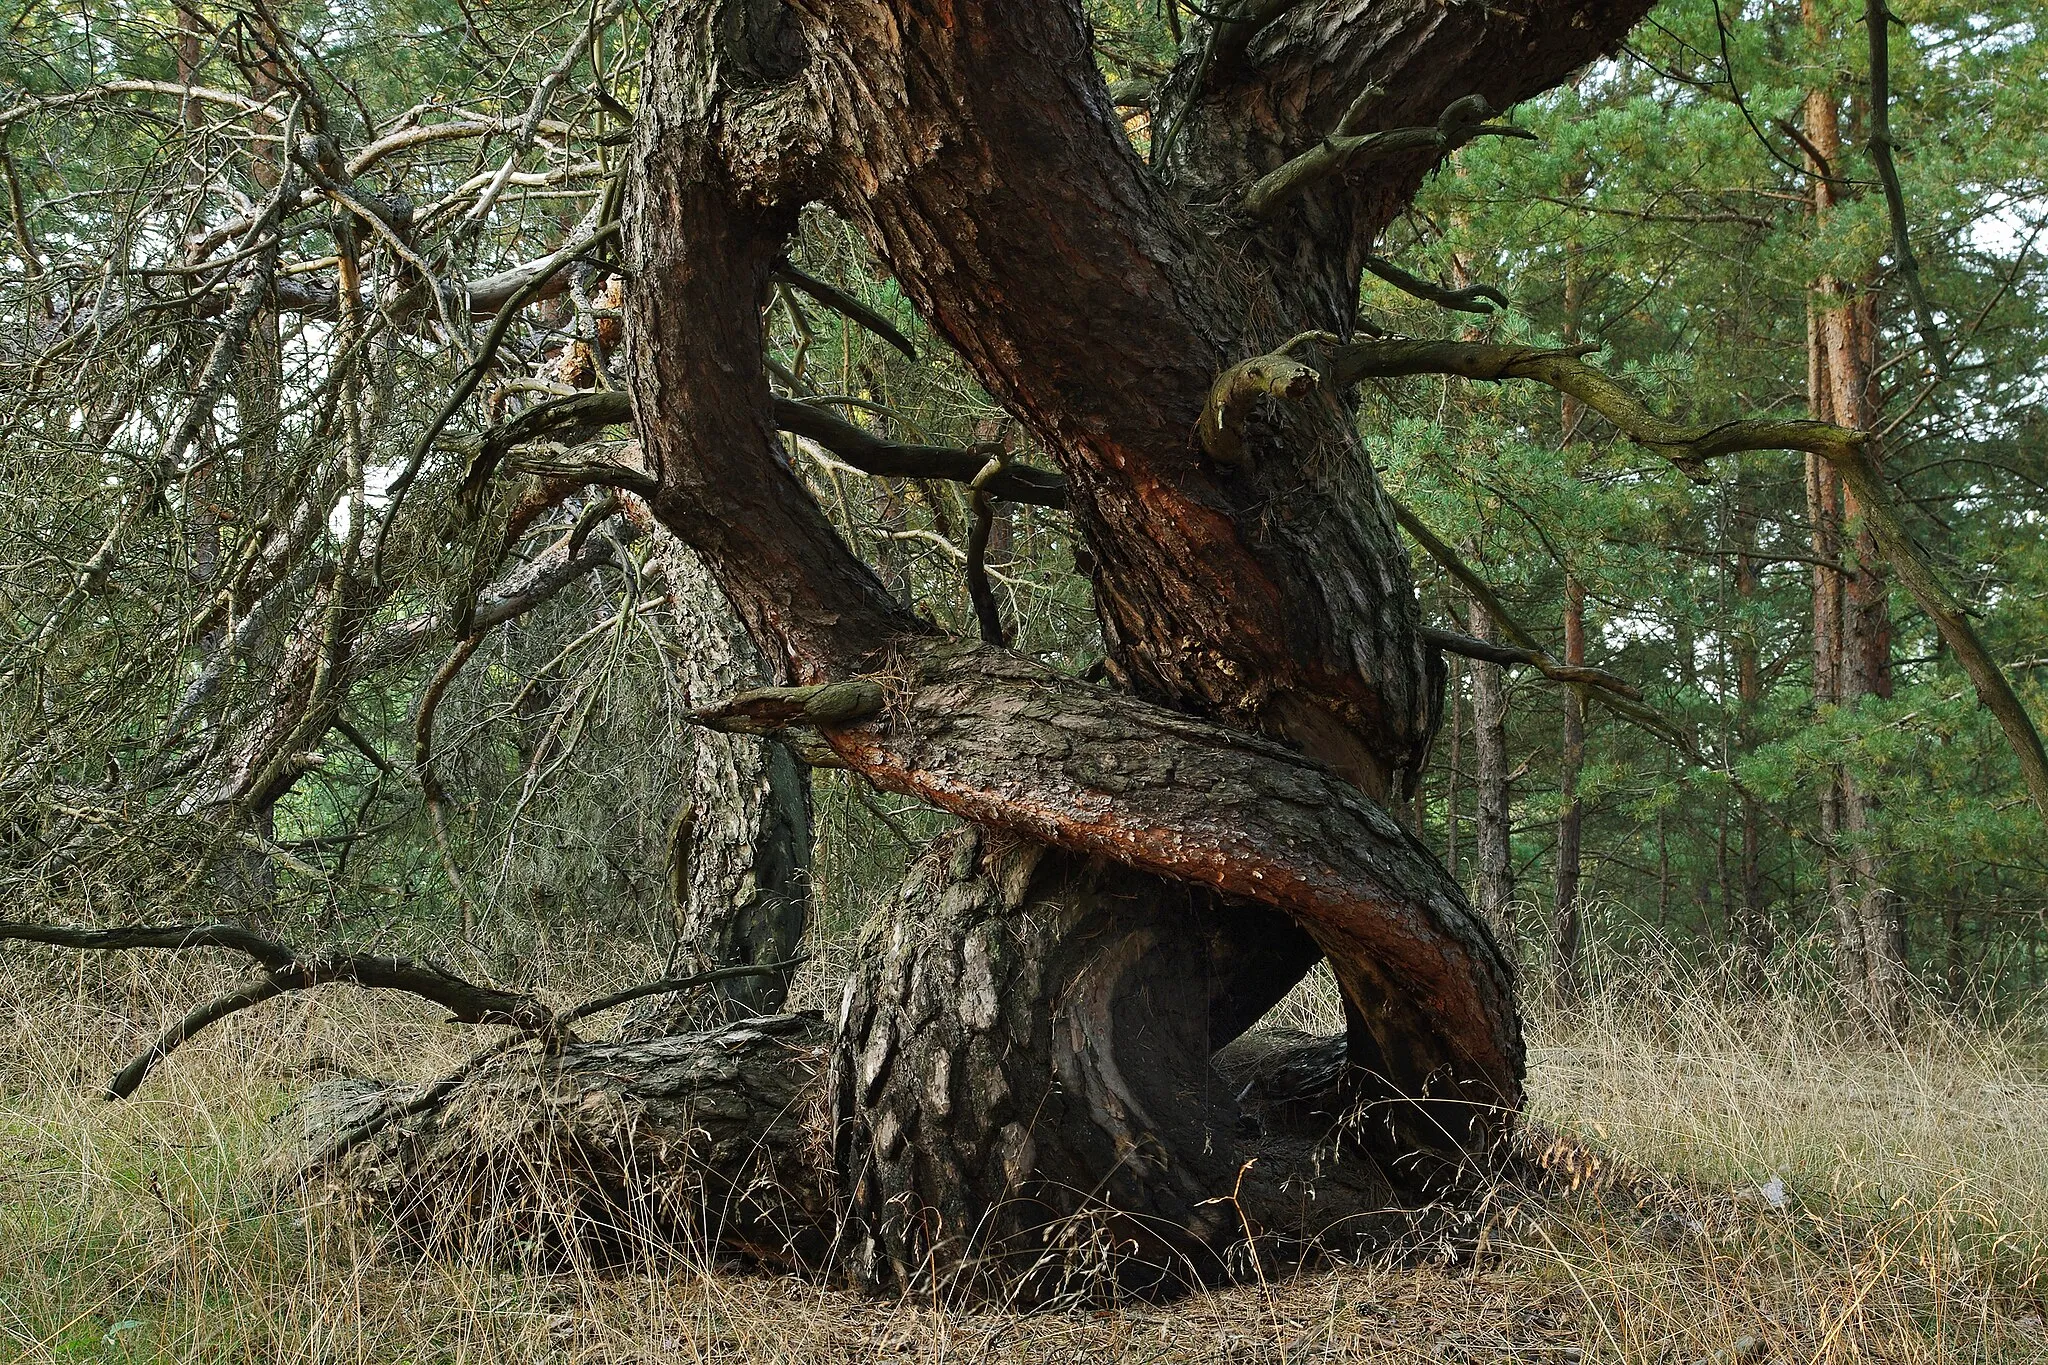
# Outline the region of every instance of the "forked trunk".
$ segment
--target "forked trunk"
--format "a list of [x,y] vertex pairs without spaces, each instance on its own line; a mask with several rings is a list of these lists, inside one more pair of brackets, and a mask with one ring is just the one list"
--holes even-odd
[[[1426,149],[1308,185],[1276,214],[1251,214],[1242,187],[1326,136],[1428,123],[1472,94],[1502,107],[1552,84],[1619,36],[1642,9],[1634,0],[1531,0],[1494,7],[1264,6],[1272,18],[1195,31],[1155,103],[1152,165],[1140,158],[1106,92],[1081,4],[891,0],[685,0],[659,24],[647,64],[626,213],[634,418],[657,485],[648,504],[718,582],[781,686],[700,713],[712,726],[787,739],[809,756],[964,817],[973,827],[924,858],[861,949],[834,1025],[774,1024],[788,1070],[814,1067],[819,1039],[833,1039],[829,1081],[809,1074],[779,1113],[825,1114],[811,1158],[777,1135],[763,1149],[796,1161],[783,1202],[725,1139],[728,1074],[708,1072],[712,1122],[671,1132],[669,1150],[719,1174],[683,1212],[718,1246],[884,1286],[1055,1297],[1075,1283],[1155,1288],[1218,1279],[1271,1257],[1356,1247],[1392,1216],[1459,1192],[1513,1132],[1524,1060],[1510,963],[1433,856],[1385,810],[1411,798],[1438,721],[1444,668],[1423,636],[1404,551],[1343,395],[1256,407],[1221,457],[1195,438],[1220,375],[1281,345],[1352,332],[1361,257],[1439,154]],[[1077,539],[1086,542],[1113,689],[1096,688],[1001,649],[940,643],[848,549],[789,465],[761,357],[763,300],[804,206],[821,201],[851,224],[936,333],[1060,468]],[[594,1118],[647,1150],[689,1111],[642,1100],[630,1056],[573,1044],[558,1059],[501,1064],[577,1135],[588,1131],[570,1087],[588,1086]],[[1316,1041],[1251,1028],[1323,956],[1345,1000],[1346,1036]],[[460,1190],[461,1126],[435,1119],[379,1148],[385,1161]],[[770,1044],[690,1037],[663,1047],[746,1070]],[[575,1137],[608,1189],[620,1185],[622,1138]],[[712,1193],[746,1189],[743,1217],[721,1223]]]

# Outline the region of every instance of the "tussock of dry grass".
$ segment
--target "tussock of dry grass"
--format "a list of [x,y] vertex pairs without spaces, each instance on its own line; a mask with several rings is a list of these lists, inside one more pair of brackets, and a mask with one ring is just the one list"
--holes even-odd
[[[1485,1253],[1472,1265],[1361,1266],[1115,1312],[1019,1316],[912,1302],[877,1303],[811,1285],[673,1259],[624,1273],[528,1277],[458,1261],[412,1262],[387,1253],[369,1230],[273,1195],[266,1163],[288,1095],[329,1069],[418,1077],[448,1066],[472,1041],[413,1004],[335,989],[273,1003],[207,1034],[161,1067],[134,1102],[111,1106],[95,1096],[107,1073],[206,985],[189,969],[171,990],[154,962],[9,955],[0,976],[0,1360],[556,1361],[1307,1362],[1326,1360],[1752,1362],[2048,1361],[2048,1073],[2038,1041],[2018,1029],[1988,1033],[1927,1018],[1897,1045],[1856,1041],[1793,993],[1746,1003],[1706,980],[1612,990],[1573,1017],[1539,1022],[1532,1054],[1532,1117],[1572,1141],[1567,1171],[1546,1194],[1504,1189]],[[1329,1004],[1306,990],[1289,1006],[1310,1024]]]

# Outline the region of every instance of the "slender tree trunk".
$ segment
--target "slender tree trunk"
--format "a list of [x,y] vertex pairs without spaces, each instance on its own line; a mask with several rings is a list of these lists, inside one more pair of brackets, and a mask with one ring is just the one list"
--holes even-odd
[[[1476,660],[1470,662],[1473,700],[1475,819],[1473,886],[1475,905],[1505,943],[1516,942],[1515,888],[1510,840],[1511,816],[1506,729],[1506,690],[1501,666]],[[1469,607],[1468,629],[1476,638],[1491,639],[1493,628],[1491,620],[1476,602]]]
[[1668,846],[1664,811],[1660,806],[1656,820],[1657,875],[1658,879],[1657,921],[1660,933],[1669,935],[1669,909],[1671,882]]
[[[1579,798],[1579,782],[1585,758],[1587,704],[1578,690],[1564,690],[1552,953],[1552,988],[1555,999],[1565,1002],[1576,1000],[1582,992],[1581,967],[1582,914],[1580,899],[1583,814]],[[1566,663],[1577,668],[1585,665],[1585,590],[1579,578],[1567,568],[1565,583],[1563,623]],[[1567,345],[1578,340],[1583,288],[1582,273],[1575,244],[1566,251],[1563,332]],[[1570,450],[1584,413],[1579,399],[1567,394],[1560,403],[1561,449]]]
[[[689,794],[672,830],[673,901],[676,913],[674,967],[686,971],[789,962],[796,954],[809,922],[812,819],[810,772],[777,740],[700,729],[693,736]],[[690,548],[638,509],[634,511],[654,539],[647,567],[667,594],[679,649],[676,656],[685,698],[692,706],[706,706],[768,681],[761,657],[716,582]],[[773,1014],[787,997],[790,976],[785,972],[724,982],[705,997],[679,1001],[659,999],[635,1021],[640,1034],[669,1033],[751,1013]]]
[[[1576,691],[1566,690],[1561,767],[1561,802],[1558,822],[1555,921],[1552,955],[1554,995],[1561,1001],[1575,1000],[1581,993],[1582,913],[1580,903],[1582,812],[1578,791],[1585,754],[1585,701]],[[1577,577],[1568,575],[1565,588],[1564,638],[1566,663],[1577,668],[1585,665],[1585,592]]]
[[1447,692],[1449,742],[1446,796],[1445,840],[1447,873],[1454,882],[1459,880],[1459,848],[1463,717],[1464,661],[1461,657],[1449,661],[1450,677]]
[[[1816,571],[1815,611],[1816,701],[1849,707],[1865,696],[1889,696],[1891,688],[1888,588],[1883,560],[1867,530],[1859,526],[1854,498],[1832,475],[1809,470],[1809,502],[1815,525]],[[1854,1010],[1872,1028],[1889,1028],[1902,1017],[1906,987],[1897,898],[1887,885],[1888,870],[1876,846],[1875,802],[1847,765],[1837,765],[1822,811],[1821,834],[1842,849],[1829,859],[1828,892],[1838,937],[1837,972]],[[1813,417],[1867,432],[1875,425],[1875,297],[1828,276],[1815,282],[1809,328],[1809,395]],[[1841,161],[1840,107],[1833,92],[1817,89],[1808,93],[1805,108],[1806,134],[1824,172]],[[1837,187],[1822,174],[1814,182],[1815,222],[1825,223],[1837,207]],[[1822,34],[1821,20],[1809,0],[1804,12],[1810,31]],[[1868,458],[1880,458],[1873,442]]]
[[[1756,717],[1763,701],[1762,672],[1754,624],[1751,619],[1759,589],[1758,563],[1754,553],[1757,530],[1752,488],[1744,476],[1744,466],[1737,465],[1734,529],[1737,552],[1734,562],[1735,589],[1741,614],[1735,637],[1738,745],[1746,755],[1756,744]],[[1753,986],[1760,987],[1774,946],[1774,931],[1762,891],[1760,813],[1754,799],[1745,792],[1739,798],[1740,823],[1739,882],[1740,924],[1737,943],[1745,974]]]

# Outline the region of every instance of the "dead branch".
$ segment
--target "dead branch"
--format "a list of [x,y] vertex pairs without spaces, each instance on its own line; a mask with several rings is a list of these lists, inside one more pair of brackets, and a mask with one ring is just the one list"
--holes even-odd
[[[1604,686],[1590,678],[1559,676],[1568,669],[1551,658],[1534,637],[1506,608],[1482,577],[1405,506],[1389,498],[1400,526],[1417,544],[1453,576],[1524,657],[1499,659],[1494,662],[1525,662],[1574,689],[1583,698],[1597,702],[1667,742],[1696,764],[1706,762],[1689,734],[1640,700],[1640,693],[1624,683],[1619,688]],[[1488,658],[1486,654],[1473,654],[1469,657]]]
[[1945,376],[1949,369],[1949,359],[1938,330],[1911,241],[1907,211],[1893,153],[1894,145],[1889,122],[1889,25],[1892,18],[1885,0],[1867,0],[1865,19],[1870,63],[1869,150],[1885,196],[1896,264],[1914,313],[1921,339],[1936,372]]
[[401,1101],[389,1102],[360,1122],[338,1134],[306,1163],[308,1173],[329,1165],[396,1121],[434,1109],[484,1064],[538,1038],[546,1047],[555,1047],[566,1039],[569,1027],[576,1022],[655,995],[674,994],[730,980],[784,973],[802,964],[808,956],[801,954],[781,962],[721,968],[681,977],[664,978],[591,1000],[553,1016],[545,1029],[505,1038],[475,1053],[447,1073],[423,1085]]
[[108,82],[61,94],[28,98],[0,112],[0,128],[39,113],[49,113],[122,95],[152,94],[176,97],[182,101],[194,101],[215,104],[245,115],[260,116],[275,125],[287,123],[287,115],[283,110],[236,93],[203,86],[148,80],[121,80]]
[[1446,652],[1503,665],[1520,665],[1532,667],[1554,681],[1604,689],[1631,700],[1641,701],[1641,694],[1638,689],[1613,673],[1596,667],[1560,664],[1540,650],[1502,644],[1447,630],[1425,627],[1421,633],[1428,643]]
[[[814,441],[865,474],[888,477],[940,479],[972,484],[989,464],[986,452],[964,447],[908,444],[886,441],[820,407],[794,399],[776,398],[773,418],[780,429]],[[990,497],[1001,500],[1062,509],[1067,503],[1066,481],[1059,473],[1008,461],[980,485]]]
[[552,1011],[531,995],[471,983],[431,964],[341,949],[307,953],[233,924],[132,926],[98,929],[0,920],[0,939],[87,950],[219,948],[253,957],[258,967],[244,982],[208,1000],[175,1023],[109,1081],[109,1098],[130,1097],[155,1064],[210,1024],[275,996],[327,984],[344,983],[411,994],[450,1009],[452,1022],[474,1025],[505,1025],[520,1030],[519,1036],[472,1057],[457,1073],[434,1085],[452,1085],[483,1061],[529,1039],[559,1040],[574,1023],[647,997],[683,991],[723,981],[790,970],[805,960],[802,956],[772,964],[728,967],[688,976],[663,978],[593,999],[563,1011]]
[[1254,219],[1269,219],[1293,199],[1338,176],[1367,164],[1403,153],[1425,151],[1441,156],[1484,136],[1534,140],[1535,135],[1524,128],[1484,122],[1495,112],[1483,96],[1472,94],[1449,104],[1435,125],[1390,129],[1362,135],[1348,135],[1340,131],[1353,115],[1349,111],[1337,131],[1254,182],[1244,197],[1243,210]]
[[839,727],[861,723],[880,714],[887,701],[881,685],[864,677],[807,686],[758,688],[742,692],[723,702],[686,713],[692,722],[722,732],[773,736],[792,726]]
[[1316,389],[1322,378],[1317,370],[1279,351],[1247,359],[1222,372],[1212,387],[1197,427],[1198,440],[1211,459],[1224,466],[1241,467],[1250,461],[1244,438],[1243,427],[1254,403],[1263,395],[1300,401]]
[[1006,464],[1005,451],[999,445],[970,485],[969,505],[975,520],[968,537],[965,569],[970,598],[984,643],[1005,648],[1009,643],[1009,634],[990,580],[987,565],[987,551],[994,524],[995,509],[986,485],[1001,473]]
[[344,949],[329,949],[308,953],[232,924],[133,926],[99,929],[0,921],[0,939],[88,950],[217,948],[243,953],[259,964],[251,979],[209,1001],[178,1022],[117,1075],[109,1086],[110,1097],[122,1098],[133,1093],[155,1063],[209,1024],[278,994],[341,982],[414,995],[451,1010],[451,1021],[473,1025],[504,1024],[532,1033],[546,1029],[554,1015],[533,996],[469,982],[431,964]]
[[381,582],[382,555],[406,494],[444,428],[456,414],[491,367],[513,321],[522,309],[538,295],[539,289],[578,257],[610,242],[622,229],[617,221],[602,226],[554,254],[547,265],[519,287],[500,310],[475,359],[455,384],[453,391],[420,438],[409,460],[389,486],[387,507],[377,536],[375,578]]
[[1383,257],[1368,255],[1363,267],[1379,279],[1416,298],[1450,309],[1483,315],[1491,314],[1495,307],[1504,308],[1511,306],[1509,298],[1501,290],[1489,285],[1475,285],[1460,289],[1451,289],[1411,274]]
[[[772,414],[777,428],[815,442],[861,472],[880,477],[935,479],[971,484],[987,464],[987,455],[972,448],[888,441],[812,402],[777,397]],[[572,445],[594,439],[606,427],[632,424],[631,397],[619,390],[578,394],[534,405],[486,432],[465,476],[462,496],[473,504],[488,481],[519,446],[550,440]],[[1011,461],[982,485],[991,498],[1053,508],[1067,506],[1067,481],[1058,473]],[[517,464],[525,472],[542,472],[646,495],[653,490],[653,475],[643,468],[612,461],[564,459],[551,462],[521,456]]]
[[850,293],[799,268],[785,258],[771,272],[772,279],[806,294],[821,304],[849,319],[885,341],[910,359],[918,359],[914,346],[891,321]]

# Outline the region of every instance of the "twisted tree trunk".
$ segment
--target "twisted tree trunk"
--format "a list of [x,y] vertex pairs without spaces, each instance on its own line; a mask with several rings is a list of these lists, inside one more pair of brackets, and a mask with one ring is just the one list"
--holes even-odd
[[[1403,547],[1342,393],[1312,394],[1314,371],[1271,352],[1352,333],[1361,258],[1447,144],[1430,132],[1471,95],[1500,107],[1547,87],[1618,38],[1643,7],[1634,0],[1526,0],[1485,8],[1322,0],[1198,24],[1154,104],[1152,163],[1141,160],[1107,94],[1078,0],[685,0],[661,22],[647,65],[627,214],[631,387],[657,518],[702,558],[782,685],[703,711],[708,725],[788,740],[798,751],[964,817],[973,827],[923,860],[866,942],[831,1023],[777,1025],[808,1041],[832,1035],[830,1074],[789,1093],[785,1111],[822,1112],[830,1168],[801,1166],[775,1217],[748,1215],[726,1249],[843,1272],[873,1286],[996,1289],[1042,1299],[1081,1281],[1151,1289],[1221,1278],[1266,1256],[1367,1240],[1386,1218],[1457,1193],[1513,1129],[1524,1060],[1510,964],[1435,858],[1382,809],[1411,797],[1438,723],[1444,667],[1422,634]],[[803,207],[824,203],[857,228],[925,319],[1060,468],[1077,535],[1089,548],[1112,688],[1094,687],[997,648],[938,641],[849,550],[788,466],[762,361],[762,302]],[[668,1131],[627,1058],[573,1044],[558,1057],[505,1065],[559,1115],[576,1085]],[[1335,970],[1349,1026],[1339,1041],[1261,1035],[1251,1028],[1321,957]],[[449,1186],[464,1124],[441,1120],[393,1137],[383,1160]],[[1407,126],[1399,154],[1331,161],[1323,141]],[[1253,357],[1296,377],[1282,402],[1231,388]],[[1286,188],[1247,211],[1246,186],[1286,165]],[[663,1045],[695,1056],[709,1036]]]

